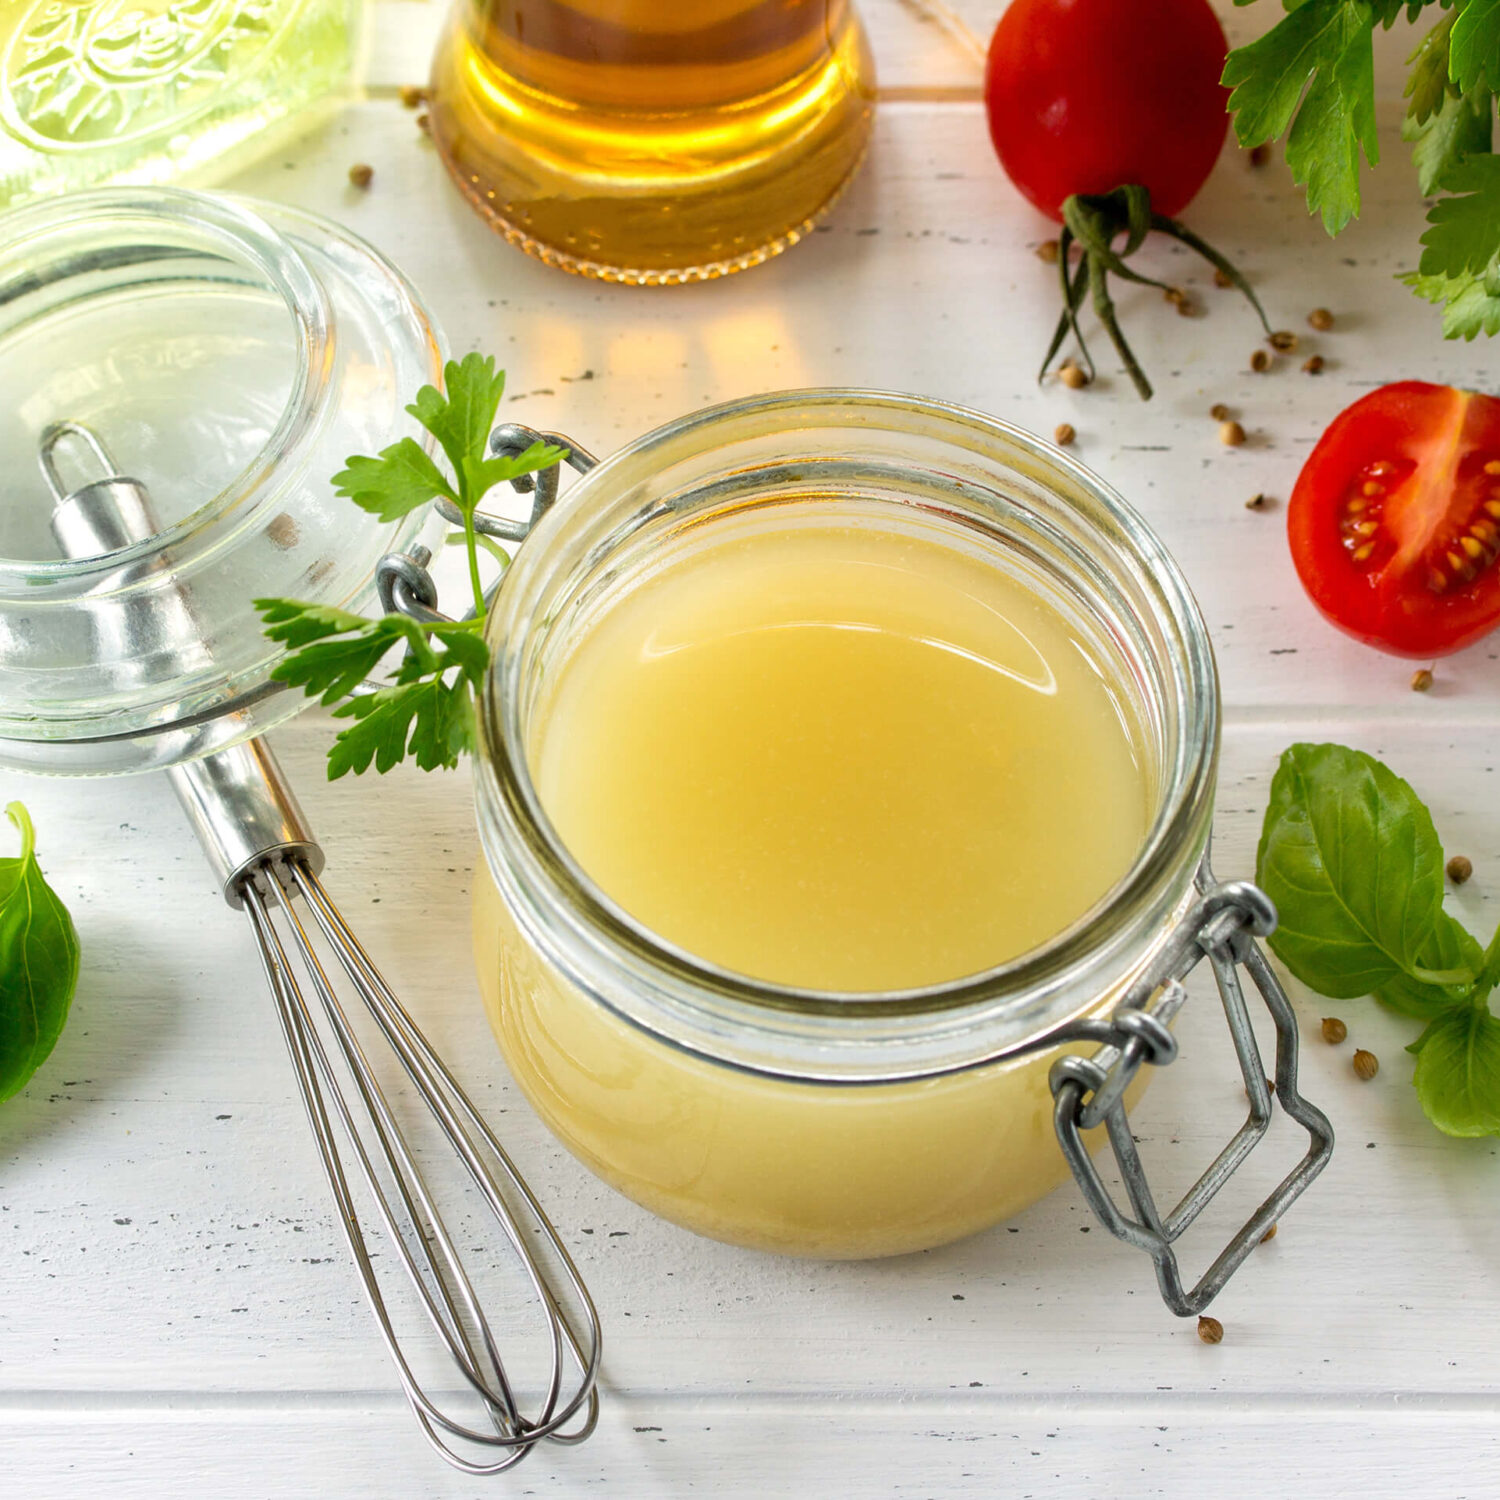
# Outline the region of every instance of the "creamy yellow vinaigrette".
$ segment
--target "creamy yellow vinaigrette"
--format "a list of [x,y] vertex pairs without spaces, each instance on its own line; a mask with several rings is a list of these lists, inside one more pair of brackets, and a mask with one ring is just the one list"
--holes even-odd
[[[758,522],[671,556],[599,607],[550,670],[528,755],[540,802],[566,849],[609,898],[658,938],[729,970],[801,989],[869,992],[940,983],[987,969],[1048,940],[1082,915],[1124,874],[1143,842],[1152,802],[1120,663],[1044,595],[981,551],[937,542],[917,529],[837,524],[817,515],[780,525]],[[1054,1138],[1046,1054],[910,1082],[845,1085],[764,1077],[684,1052],[626,1022],[567,981],[522,931],[485,870],[476,886],[475,949],[485,1003],[511,1070],[549,1127],[598,1174],[654,1211],[705,1234],[761,1248],[825,1256],[887,1255],[943,1243],[1011,1216],[1055,1187],[1067,1171]],[[1087,1009],[1106,1013],[1119,985]]]
[[1043,597],[981,559],[931,541],[882,529],[827,526],[753,533],[669,565],[600,617],[560,669],[532,754],[532,777],[557,834],[587,874],[639,923],[690,953],[756,978],[807,989],[886,990],[945,982],[995,966],[1059,933],[1121,877],[1144,839],[1148,803],[1131,730],[1099,652]]

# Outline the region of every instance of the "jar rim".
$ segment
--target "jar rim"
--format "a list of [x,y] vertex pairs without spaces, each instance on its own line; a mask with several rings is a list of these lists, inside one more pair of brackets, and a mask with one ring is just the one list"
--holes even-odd
[[[0,557],[0,590],[16,586],[26,590],[113,570],[171,547],[185,559],[196,546],[209,545],[218,522],[236,513],[247,496],[263,493],[272,470],[287,466],[314,436],[329,398],[328,373],[333,365],[336,333],[328,293],[290,240],[252,207],[253,200],[230,194],[208,194],[170,187],[92,189],[25,204],[0,218],[0,243],[33,243],[42,235],[89,227],[108,214],[163,226],[165,232],[190,230],[211,242],[223,258],[246,266],[280,297],[290,320],[295,364],[291,384],[279,418],[252,461],[192,511],[147,540],[99,558],[18,559]],[[147,240],[142,250],[170,248]],[[129,248],[113,244],[112,255]]]
[[[482,844],[498,879],[518,854],[565,899],[572,937],[618,955],[705,994],[740,1019],[782,1013],[902,1018],[1012,1012],[1056,988],[1082,954],[1108,945],[1177,876],[1186,889],[1205,845],[1217,766],[1219,716],[1216,669],[1205,624],[1181,570],[1140,514],[1109,486],[1077,461],[1014,425],[957,404],[907,394],[866,389],[824,388],[778,392],[722,403],[681,417],[634,440],[579,479],[521,546],[502,586],[489,622],[492,659],[482,695],[476,787]],[[1183,709],[1174,743],[1165,747],[1167,787],[1135,860],[1111,889],[1066,929],[1039,945],[979,973],[920,987],[872,991],[822,991],[774,983],[719,967],[664,940],[620,908],[577,865],[543,811],[526,761],[514,672],[528,628],[524,607],[546,575],[552,552],[599,506],[648,471],[654,458],[678,447],[727,442],[726,427],[783,418],[788,434],[820,422],[902,435],[932,423],[982,457],[1020,460],[1055,483],[1054,496],[1081,495],[1115,526],[1117,558],[1148,589],[1170,641],[1174,686]],[[503,853],[494,846],[501,816],[521,840]]]

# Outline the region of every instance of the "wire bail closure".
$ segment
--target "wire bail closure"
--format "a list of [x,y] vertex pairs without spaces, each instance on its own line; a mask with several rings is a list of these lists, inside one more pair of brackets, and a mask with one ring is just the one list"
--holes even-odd
[[[1085,1021],[1066,1028],[1067,1038],[1103,1041],[1094,1055],[1067,1054],[1055,1062],[1048,1077],[1054,1098],[1054,1123],[1060,1146],[1090,1208],[1112,1235],[1151,1256],[1163,1301],[1178,1316],[1193,1316],[1207,1307],[1271,1227],[1328,1164],[1335,1138],[1328,1117],[1301,1096],[1298,1087],[1298,1035],[1293,1008],[1256,940],[1273,932],[1278,918],[1269,899],[1250,882],[1217,883],[1206,853],[1194,879],[1200,898],[1177,925],[1157,959],[1131,987],[1108,1021]],[[1168,1027],[1188,997],[1182,980],[1205,959],[1211,964],[1250,1102],[1247,1119],[1207,1169],[1164,1219],[1157,1207],[1126,1115],[1124,1094],[1143,1065],[1165,1066],[1177,1058],[1177,1042]],[[1173,1246],[1244,1161],[1269,1128],[1273,1102],[1239,970],[1244,968],[1270,1013],[1276,1030],[1275,1102],[1310,1135],[1309,1150],[1238,1231],[1191,1290],[1185,1289]],[[1104,1124],[1129,1198],[1129,1213],[1115,1202],[1084,1142],[1082,1131]]]
[[[563,462],[580,474],[586,473],[599,462],[589,451],[561,434],[537,431],[519,424],[505,424],[492,431],[488,446],[492,457],[517,457],[537,442],[545,442],[567,449],[567,457],[537,473],[520,475],[508,482],[518,493],[534,495],[529,517],[521,522],[477,512],[473,518],[475,532],[497,541],[521,543],[557,501],[561,466]],[[381,605],[386,613],[403,613],[424,623],[449,622],[451,618],[437,611],[438,589],[428,569],[433,556],[427,548],[415,545],[409,553],[390,553],[381,558],[375,571]],[[433,507],[450,525],[463,526],[463,515],[450,499],[437,496]],[[485,595],[486,606],[491,604],[498,580]],[[472,607],[463,618],[474,618],[475,611]]]

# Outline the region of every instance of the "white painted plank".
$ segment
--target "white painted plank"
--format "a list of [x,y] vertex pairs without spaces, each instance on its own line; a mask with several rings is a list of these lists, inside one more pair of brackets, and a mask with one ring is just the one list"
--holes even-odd
[[1203,1497],[1401,1495],[1490,1500],[1500,1483],[1500,1446],[1492,1402],[1444,1410],[1392,1402],[1313,1407],[1284,1401],[1204,1401],[1190,1416],[1147,1397],[1015,1403],[968,1391],[942,1402],[613,1401],[598,1435],[580,1450],[535,1452],[511,1475],[486,1483],[447,1473],[427,1457],[389,1401],[301,1402],[268,1410],[259,1405],[166,1410],[156,1405],[98,1409],[79,1430],[69,1413],[0,1413],[0,1461],[16,1495],[109,1495],[112,1500],[157,1500],[164,1495],[204,1495],[219,1500],[325,1500],[332,1495],[448,1500],[487,1494],[575,1497],[600,1492],[633,1500],[709,1495],[798,1500],[815,1493],[886,1500],[1099,1500],[1099,1496],[1199,1500]]

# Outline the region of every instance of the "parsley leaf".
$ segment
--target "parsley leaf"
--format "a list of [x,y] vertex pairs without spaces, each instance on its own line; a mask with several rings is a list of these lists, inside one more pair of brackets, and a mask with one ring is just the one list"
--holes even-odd
[[[1287,134],[1286,158],[1297,182],[1306,185],[1310,211],[1320,212],[1329,234],[1337,234],[1359,210],[1360,153],[1373,166],[1380,160],[1374,108],[1373,33],[1377,13],[1368,0],[1304,0],[1263,37],[1229,54],[1222,81],[1233,90],[1229,102],[1241,146],[1255,146]],[[1385,25],[1394,19],[1395,8],[1386,5],[1380,13]]]
[[1500,158],[1491,154],[1470,156],[1452,168],[1444,178],[1444,187],[1455,195],[1437,201],[1427,215],[1429,228],[1420,238],[1424,248],[1417,270],[1424,276],[1444,275],[1450,277],[1482,272],[1495,263],[1500,252]]
[[1481,333],[1491,336],[1500,331],[1500,287],[1491,289],[1489,278],[1466,273],[1453,277],[1444,275],[1424,276],[1417,272],[1403,274],[1401,279],[1422,299],[1443,305],[1442,329],[1445,337],[1471,340]]
[[336,492],[387,522],[398,520],[439,495],[457,501],[458,497],[427,452],[412,437],[404,437],[397,443],[383,450],[378,458],[351,456],[345,469],[335,476],[333,482]]
[[1428,196],[1447,186],[1454,169],[1472,155],[1489,153],[1492,149],[1493,97],[1486,88],[1460,95],[1444,92],[1435,107],[1419,121],[1414,111],[1402,123],[1402,137],[1413,145],[1413,159],[1417,169],[1420,191]]
[[[474,605],[472,616],[464,621],[419,620],[397,613],[374,620],[334,607],[284,599],[255,599],[268,638],[291,648],[271,675],[334,708],[335,717],[351,721],[338,735],[328,756],[329,779],[374,768],[383,773],[409,756],[424,770],[454,767],[475,741],[475,698],[487,671],[489,655],[483,634],[487,606],[478,564],[481,549],[491,554],[503,570],[507,559],[489,538],[478,533],[473,518],[484,496],[495,487],[565,460],[567,450],[539,439],[519,455],[488,456],[488,441],[505,383],[492,358],[473,353],[444,367],[445,393],[425,385],[407,410],[436,440],[452,469],[447,476],[417,440],[407,436],[375,457],[353,456],[334,480],[336,491],[389,522],[439,497],[451,501],[461,515]],[[392,650],[402,653],[382,686],[370,683]]]
[[14,801],[4,810],[21,835],[20,857],[0,859],[0,1101],[17,1094],[51,1053],[67,1019],[79,974],[80,950],[77,934],[66,908],[44,878],[36,859],[34,829],[24,806]]
[[1469,91],[1487,80],[1491,86],[1500,85],[1500,0],[1465,0],[1453,19],[1450,43],[1450,75],[1461,91]]

